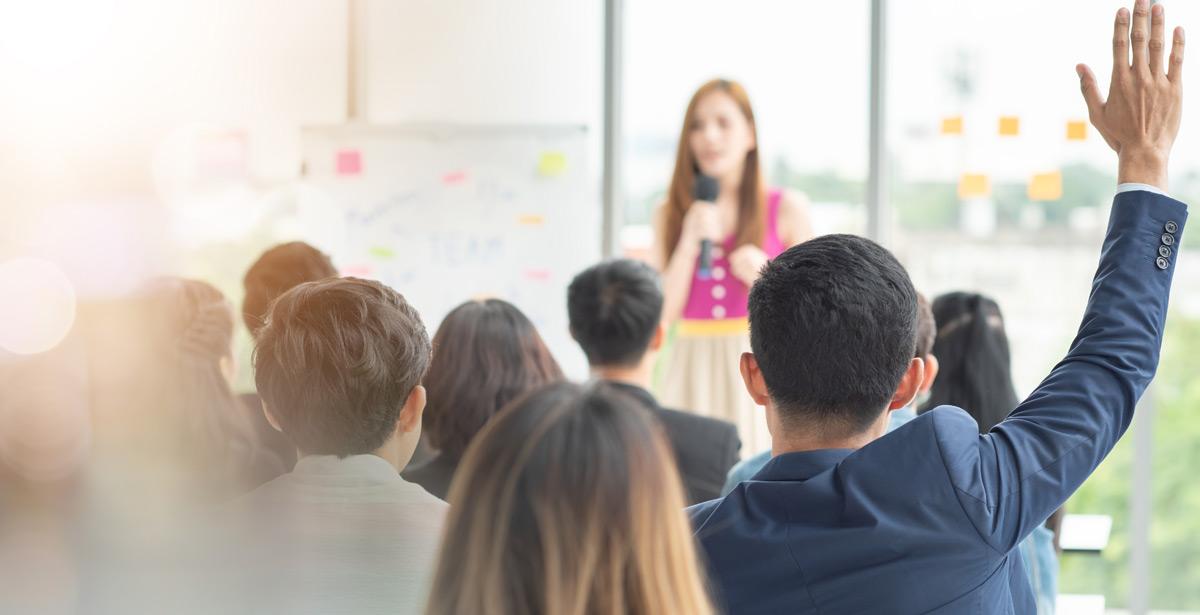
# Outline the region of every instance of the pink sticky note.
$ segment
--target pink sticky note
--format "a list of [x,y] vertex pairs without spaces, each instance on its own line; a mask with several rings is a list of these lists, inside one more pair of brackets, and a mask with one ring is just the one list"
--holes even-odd
[[337,152],[336,157],[336,173],[339,175],[359,175],[362,171],[362,161],[361,152],[357,150],[342,150]]
[[371,277],[373,273],[373,268],[369,265],[350,265],[348,266],[342,267],[340,272],[342,276],[365,278]]
[[551,276],[551,272],[549,270],[541,269],[532,269],[525,272],[525,277],[532,280],[544,282],[549,280]]
[[444,174],[442,178],[443,183],[452,185],[455,184],[459,184],[465,182],[467,178],[467,173],[464,171],[455,171]]

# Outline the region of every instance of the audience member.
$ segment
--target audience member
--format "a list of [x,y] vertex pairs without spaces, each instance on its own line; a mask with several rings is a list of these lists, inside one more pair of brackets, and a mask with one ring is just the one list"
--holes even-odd
[[[922,413],[945,404],[965,409],[978,423],[980,433],[985,434],[1002,421],[1019,403],[1012,381],[1009,345],[1000,308],[993,300],[978,294],[956,292],[938,296],[932,306],[940,324],[933,350],[942,358],[943,374],[934,385],[930,398],[921,408]],[[1038,615],[1051,615],[1054,611],[1057,589],[1056,527],[1063,514],[1059,508],[1045,524],[1036,528],[1029,537],[1020,543],[1020,552],[1036,600]]]
[[193,490],[197,502],[226,499],[244,493],[281,474],[284,470],[278,458],[259,444],[246,410],[232,390],[232,382],[236,371],[233,352],[234,309],[220,291],[205,282],[179,278],[164,278],[153,283],[145,293],[151,356],[143,384],[154,391],[151,395],[161,412],[145,413],[140,431],[157,442],[143,442],[148,446],[160,448],[164,453],[163,457],[178,460],[184,487]]
[[1015,548],[1058,508],[1098,466],[1130,424],[1138,401],[1157,369],[1175,261],[1187,214],[1186,205],[1165,196],[1168,157],[1180,123],[1183,33],[1176,29],[1169,72],[1163,73],[1163,8],[1138,0],[1132,16],[1123,8],[1115,20],[1113,85],[1105,102],[1089,69],[1077,67],[1092,123],[1118,154],[1119,183],[1098,268],[1080,329],[1063,362],[1006,418],[982,436],[975,418],[948,405],[920,415],[893,436],[885,437],[888,410],[911,404],[924,378],[923,363],[913,357],[916,334],[916,294],[906,272],[891,254],[870,240],[842,235],[821,237],[793,247],[767,265],[748,299],[752,352],[742,355],[741,368],[750,396],[765,406],[777,456],[749,483],[744,483],[725,497],[688,509],[718,588],[718,606],[732,613],[992,612],[1033,614],[1037,606]]
[[233,503],[223,517],[235,533],[228,541],[237,561],[232,595],[222,597],[225,610],[256,612],[418,612],[423,609],[446,505],[399,475],[416,445],[427,394],[420,383],[430,362],[430,342],[419,316],[400,294],[380,283],[350,278],[336,278],[302,284],[281,295],[273,304],[265,325],[258,331],[255,355],[255,377],[269,420],[296,443],[301,456],[293,470]]
[[[274,246],[263,253],[247,271],[243,281],[244,295],[242,307],[242,320],[253,337],[264,324],[270,305],[281,294],[302,283],[339,276],[329,256],[307,243],[295,241]],[[249,410],[251,421],[262,442],[281,460],[289,471],[294,465],[297,457],[295,444],[284,435],[270,426],[263,415],[261,400],[256,392],[240,395],[243,402]]]
[[424,381],[429,393],[429,404],[423,423],[429,443],[438,454],[424,465],[406,468],[404,475],[407,480],[418,484],[440,499],[446,499],[452,479],[463,455],[473,438],[502,407],[520,395],[563,377],[561,370],[532,323],[518,308],[503,300],[468,301],[454,309],[442,322],[433,340],[433,359]]
[[[928,301],[921,293],[917,293],[918,308],[917,317],[917,340],[915,356],[924,362],[924,379],[918,392],[917,401],[927,395],[938,375],[939,363],[933,351],[935,331],[935,320]],[[721,496],[729,494],[740,482],[752,479],[771,459],[772,451],[769,449],[740,462],[730,470],[721,492]],[[916,417],[915,403],[891,411],[886,432],[890,433]]]
[[642,402],[661,423],[672,447],[688,501],[691,505],[716,497],[726,474],[739,457],[740,444],[736,426],[728,422],[661,407],[649,391],[656,359],[665,339],[665,329],[661,321],[663,297],[658,274],[646,264],[631,260],[615,260],[596,265],[577,275],[568,288],[567,306],[571,333],[586,355],[594,377],[606,381]]
[[682,506],[683,494],[669,449],[652,417],[634,399],[602,383],[585,387],[559,382],[524,397],[486,426],[467,452],[450,496],[451,508],[427,613],[435,615],[468,614],[514,615],[537,614],[574,615],[633,613],[644,615],[712,614]]

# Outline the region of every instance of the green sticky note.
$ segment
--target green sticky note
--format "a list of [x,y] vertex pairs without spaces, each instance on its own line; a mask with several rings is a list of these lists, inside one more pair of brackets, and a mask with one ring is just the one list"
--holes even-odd
[[382,246],[374,246],[369,249],[369,254],[374,257],[381,259],[390,259],[395,257],[395,254],[393,250]]

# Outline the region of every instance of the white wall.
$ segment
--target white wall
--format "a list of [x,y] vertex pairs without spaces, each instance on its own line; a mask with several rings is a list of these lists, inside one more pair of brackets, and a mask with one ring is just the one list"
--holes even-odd
[[378,122],[532,123],[566,123],[598,125],[601,112],[603,40],[603,1],[593,0],[367,0],[368,27],[366,35],[368,73],[367,113],[370,120]]

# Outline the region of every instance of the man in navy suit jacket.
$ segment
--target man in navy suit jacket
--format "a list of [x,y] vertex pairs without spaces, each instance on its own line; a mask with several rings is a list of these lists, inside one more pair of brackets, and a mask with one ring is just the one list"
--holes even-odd
[[1186,205],[1165,196],[1167,156],[1179,127],[1183,32],[1175,30],[1169,71],[1163,71],[1163,8],[1138,0],[1132,15],[1123,8],[1116,18],[1112,88],[1105,102],[1089,69],[1077,67],[1093,124],[1119,155],[1119,186],[1086,314],[1066,357],[1008,419],[983,436],[967,412],[953,407],[937,408],[884,437],[889,411],[909,405],[922,378],[922,362],[913,358],[917,298],[907,274],[890,253],[865,238],[827,235],[793,247],[768,265],[750,295],[751,352],[742,356],[741,367],[748,391],[766,409],[775,458],[726,497],[689,508],[697,536],[706,553],[718,603],[730,613],[1032,613],[1037,611],[1015,548],[1089,476],[1129,426],[1136,403],[1156,371],[1176,253],[1186,217]]

